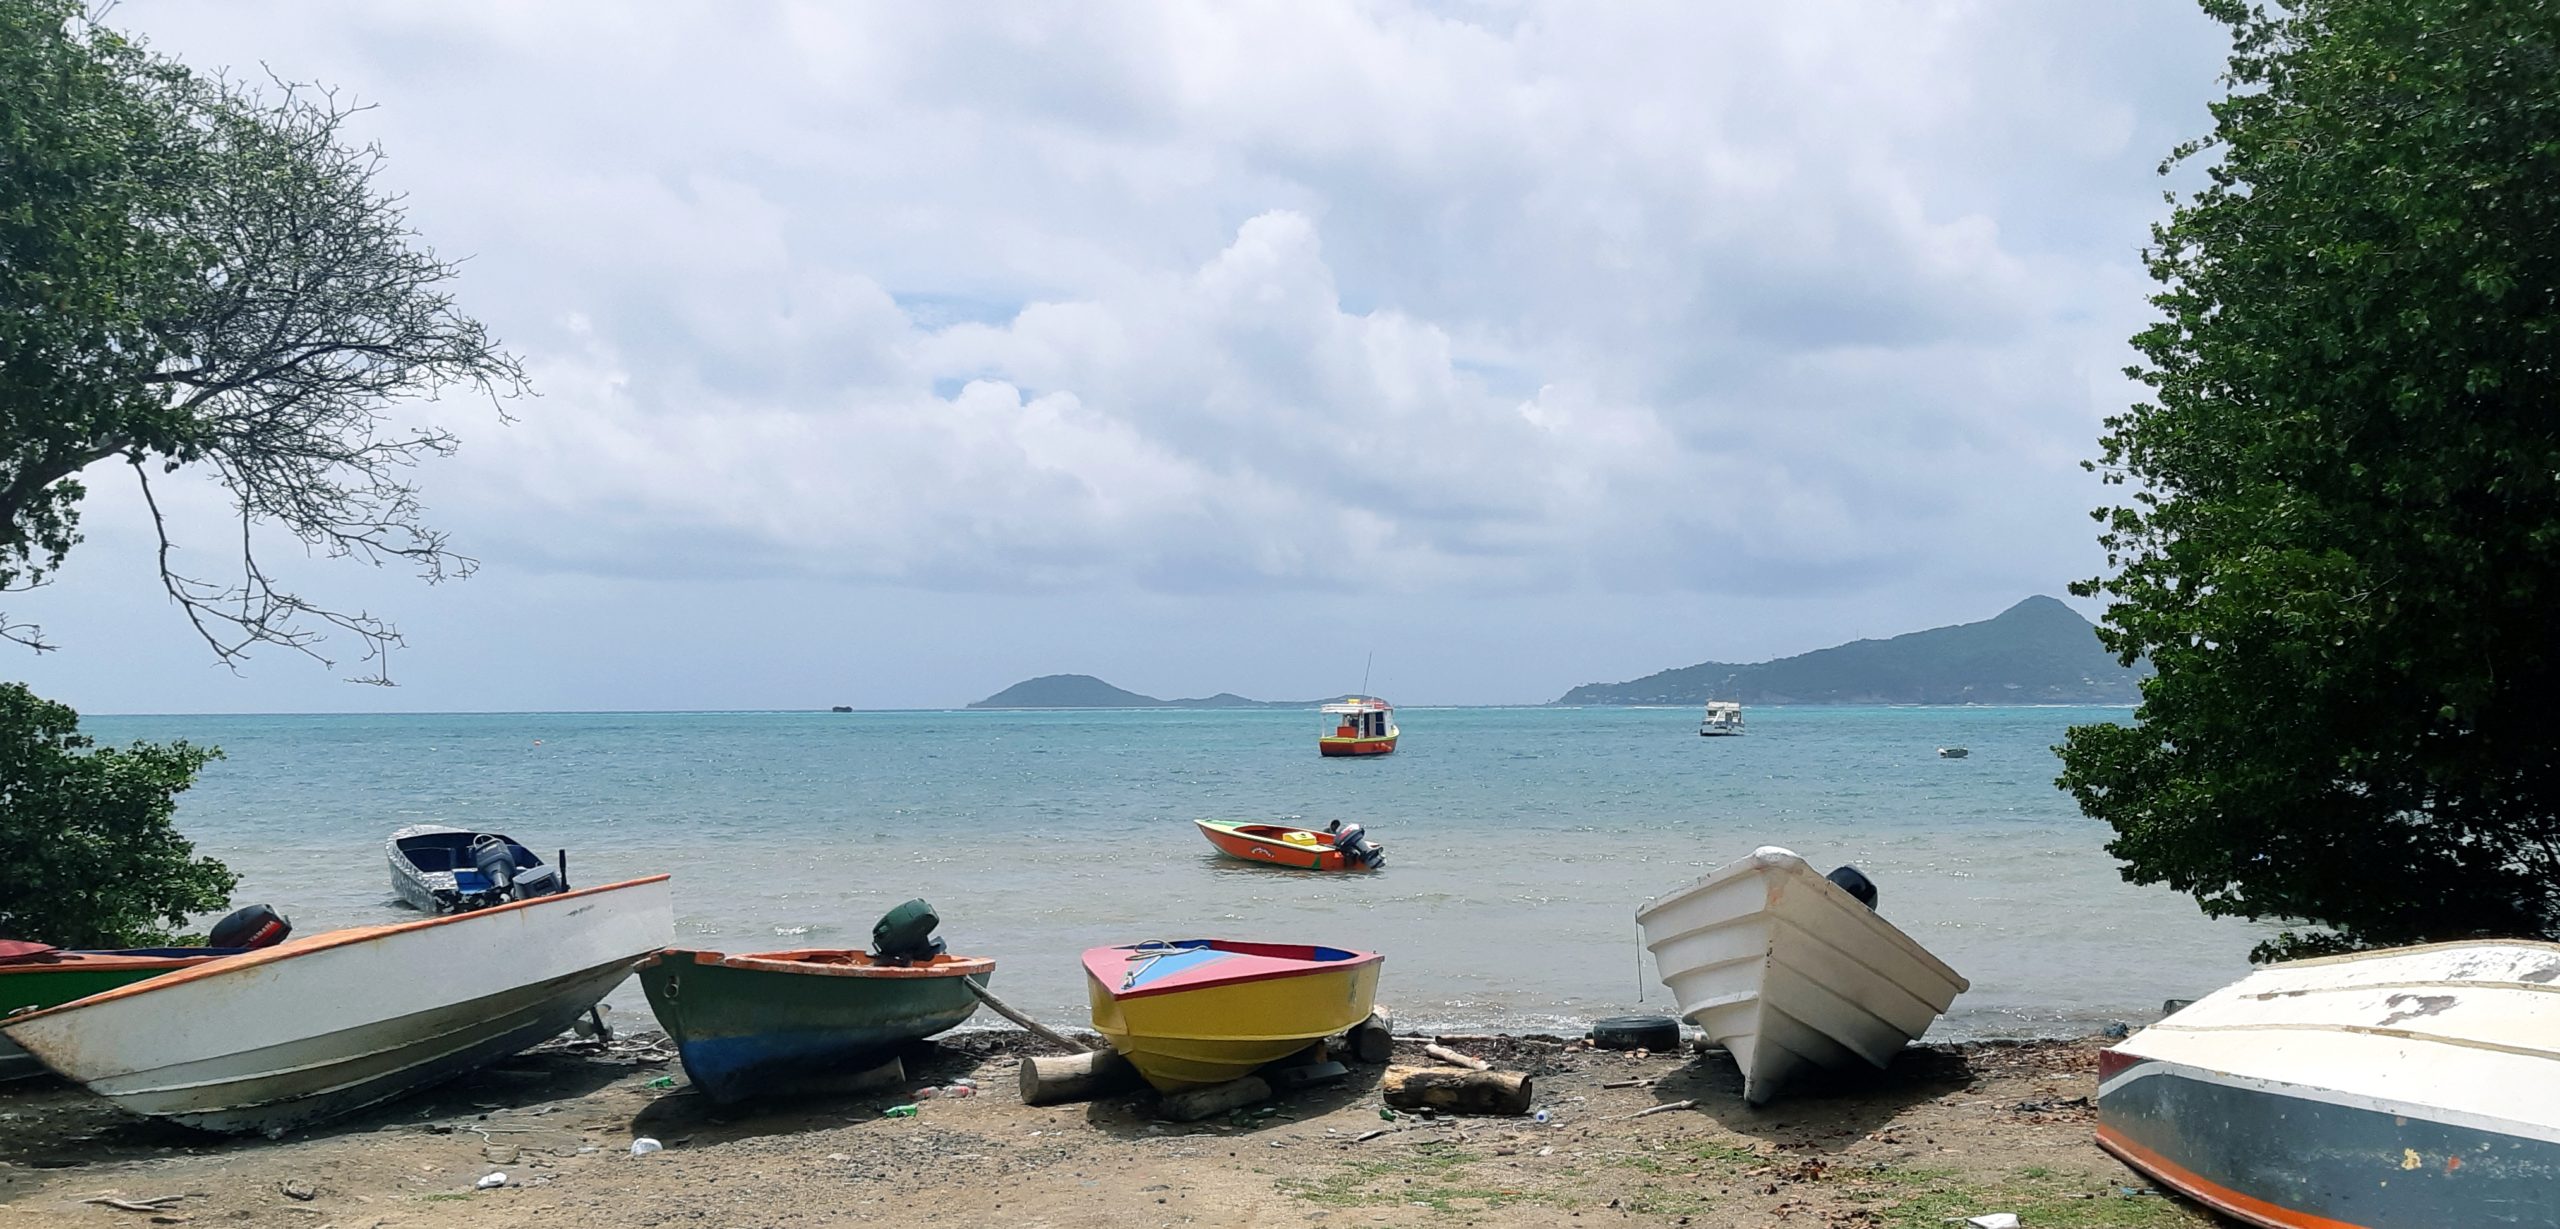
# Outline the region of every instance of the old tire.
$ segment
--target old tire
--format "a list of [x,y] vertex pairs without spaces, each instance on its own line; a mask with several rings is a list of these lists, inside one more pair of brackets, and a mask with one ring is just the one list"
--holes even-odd
[[1600,1019],[1593,1024],[1591,1034],[1595,1045],[1603,1049],[1666,1052],[1677,1050],[1680,1038],[1679,1022],[1672,1017],[1652,1015],[1631,1015]]

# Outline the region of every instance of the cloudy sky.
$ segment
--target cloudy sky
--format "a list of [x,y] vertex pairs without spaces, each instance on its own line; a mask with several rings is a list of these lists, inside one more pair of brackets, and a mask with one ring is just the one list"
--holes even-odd
[[[5,608],[44,623],[62,651],[13,657],[8,673],[96,712],[952,706],[1036,673],[1089,672],[1144,693],[1300,697],[1351,688],[1374,652],[1374,687],[1404,703],[1515,703],[1704,659],[1749,660],[1988,615],[2097,569],[2086,473],[2101,419],[2133,398],[2124,341],[2148,316],[2138,249],[2161,204],[2160,156],[2204,127],[2225,40],[2188,5],[2067,3],[938,5],[220,4],[127,0],[108,20],[191,64],[326,82],[375,107],[359,121],[434,248],[469,260],[456,295],[526,360],[538,390],[505,424],[482,402],[402,408],[460,432],[463,451],[419,475],[433,518],[484,564],[475,578],[432,588],[347,563],[291,568],[311,596],[393,617],[410,638],[384,691],[272,650],[235,674],[216,666],[155,588],[128,479],[99,474],[85,544],[54,587]],[[222,503],[196,491],[180,533],[209,559],[223,547]]]

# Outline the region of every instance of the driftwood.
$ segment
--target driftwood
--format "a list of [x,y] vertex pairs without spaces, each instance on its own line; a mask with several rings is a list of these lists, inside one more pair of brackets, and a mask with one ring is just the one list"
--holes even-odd
[[1026,1056],[1019,1065],[1021,1099],[1026,1105],[1039,1106],[1096,1099],[1134,1085],[1138,1078],[1136,1070],[1118,1053],[1105,1049],[1060,1056]]
[[1423,1047],[1426,1054],[1445,1063],[1478,1071],[1489,1070],[1493,1065],[1486,1060],[1471,1056],[1435,1043]]
[[1674,1102],[1657,1105],[1631,1113],[1617,1116],[1608,1121],[1620,1121],[1648,1116],[1653,1114],[1695,1108],[1695,1100],[1682,1100]]
[[1160,1102],[1159,1115],[1169,1120],[1184,1122],[1193,1121],[1269,1099],[1272,1095],[1271,1085],[1258,1077],[1248,1076],[1224,1083],[1167,1095]]
[[1505,1071],[1455,1071],[1437,1068],[1390,1066],[1380,1083],[1386,1104],[1399,1108],[1434,1108],[1462,1112],[1514,1115],[1528,1112],[1533,1096],[1532,1079],[1526,1073]]
[[1386,1008],[1374,1008],[1368,1018],[1350,1030],[1346,1038],[1346,1048],[1363,1063],[1380,1064],[1387,1062],[1392,1055],[1392,1016]]
[[1061,1035],[1020,1013],[997,998],[975,979],[964,976],[960,980],[977,997],[991,1009],[1036,1035],[1071,1053],[1086,1053],[1087,1047]]

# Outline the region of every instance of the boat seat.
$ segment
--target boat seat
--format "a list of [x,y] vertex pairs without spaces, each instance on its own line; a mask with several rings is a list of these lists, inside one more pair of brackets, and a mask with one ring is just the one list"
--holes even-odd
[[402,851],[404,856],[423,872],[449,872],[455,869],[455,851],[445,847],[428,846],[430,847],[407,848]]

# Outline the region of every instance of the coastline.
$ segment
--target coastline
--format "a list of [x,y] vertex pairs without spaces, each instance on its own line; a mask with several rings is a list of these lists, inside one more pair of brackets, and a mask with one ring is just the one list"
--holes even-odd
[[[1355,1065],[1343,1084],[1285,1094],[1262,1109],[1189,1125],[1157,1121],[1152,1092],[1042,1109],[1022,1105],[1015,1087],[1021,1055],[1048,1051],[1024,1032],[990,1029],[951,1035],[908,1052],[909,1081],[886,1090],[721,1110],[690,1091],[680,1069],[636,1032],[612,1046],[558,1040],[468,1078],[284,1139],[222,1139],[123,1117],[79,1088],[51,1081],[0,1093],[0,1226],[130,1226],[194,1222],[321,1229],[456,1229],[529,1224],[638,1226],[1045,1225],[1052,1229],[1195,1225],[1859,1225],[1912,1229],[2004,1210],[2035,1226],[2211,1226],[2201,1213],[2157,1193],[2090,1142],[2098,1038],[1917,1044],[1885,1070],[1812,1085],[1757,1110],[1741,1103],[1739,1076],[1718,1051],[1651,1055],[1570,1048],[1561,1037],[1452,1037],[1495,1065],[1531,1073],[1548,1118],[1380,1116],[1379,1067]],[[916,1100],[917,1088],[977,1079],[978,1096]],[[1393,1062],[1428,1063],[1417,1039],[1398,1039]],[[645,1135],[666,1150],[635,1158],[630,1142]],[[914,1103],[911,1118],[881,1112]]]

